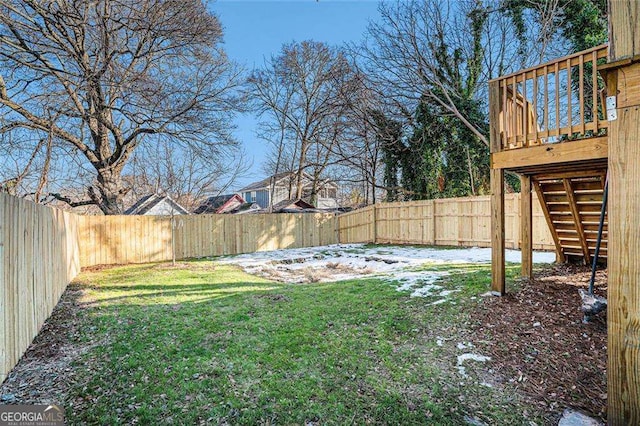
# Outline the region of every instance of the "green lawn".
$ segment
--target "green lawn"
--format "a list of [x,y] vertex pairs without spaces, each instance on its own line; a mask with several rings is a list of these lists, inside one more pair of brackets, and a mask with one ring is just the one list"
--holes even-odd
[[[443,282],[444,287],[461,290],[452,294],[452,302],[429,306],[429,298],[412,298],[395,290],[395,285],[374,278],[323,284],[288,285],[257,278],[230,266],[212,266],[211,262],[193,261],[174,268],[167,265],[138,265],[83,273],[73,285],[85,289],[79,319],[83,325],[79,340],[90,347],[76,366],[75,380],[66,402],[69,423],[211,424],[464,424],[465,415],[492,424],[529,424],[533,411],[511,393],[481,385],[472,368],[467,370],[470,377],[464,380],[455,369],[457,336],[468,318],[465,312],[482,299],[470,298],[488,290],[490,279],[489,267],[473,265],[437,266],[452,272]],[[513,278],[516,268],[508,266],[508,272]],[[440,338],[447,342],[440,347],[436,342]]]

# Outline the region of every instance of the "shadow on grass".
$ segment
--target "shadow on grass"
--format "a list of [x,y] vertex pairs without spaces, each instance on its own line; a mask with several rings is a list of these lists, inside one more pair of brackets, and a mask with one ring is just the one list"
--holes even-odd
[[[96,286],[85,281],[78,280],[74,283],[82,288],[92,288],[96,300],[88,303],[92,306],[96,302],[109,304],[120,301],[131,305],[136,299],[169,298],[175,297],[183,303],[189,301],[181,299],[201,296],[213,299],[232,296],[243,293],[260,293],[277,289],[283,285],[274,283],[254,282],[222,284],[218,283],[186,284],[174,284],[116,285],[112,286],[106,285]],[[107,296],[112,293],[116,293],[119,295]]]

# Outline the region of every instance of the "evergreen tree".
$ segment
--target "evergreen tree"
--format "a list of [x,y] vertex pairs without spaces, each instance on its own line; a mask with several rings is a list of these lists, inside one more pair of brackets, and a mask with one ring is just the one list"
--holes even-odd
[[372,121],[374,123],[376,135],[376,142],[380,147],[382,152],[383,174],[383,185],[386,191],[385,200],[387,202],[398,201],[400,184],[399,180],[400,168],[400,162],[405,148],[402,142],[402,126],[400,122],[386,117],[384,113],[380,111],[371,111]]

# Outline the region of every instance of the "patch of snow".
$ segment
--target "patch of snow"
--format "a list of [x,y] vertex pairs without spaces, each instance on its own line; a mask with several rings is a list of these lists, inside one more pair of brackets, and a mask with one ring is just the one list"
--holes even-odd
[[465,353],[457,357],[457,362],[456,367],[459,373],[463,377],[470,377],[466,374],[466,370],[463,364],[464,362],[470,360],[474,361],[483,362],[490,361],[491,359],[490,357],[482,355],[471,353]]
[[464,366],[456,366],[457,369],[459,374],[463,377],[467,378],[470,377],[466,374],[466,370]]
[[438,346],[442,347],[443,345],[443,340],[440,338],[439,337],[436,341],[437,346]]
[[430,285],[428,285],[414,290],[410,295],[410,297],[428,297],[432,295],[434,290],[441,288],[440,286]]
[[448,272],[420,271],[399,271],[391,275],[379,276],[391,282],[397,282],[402,284],[396,288],[399,291],[408,291],[413,289],[414,287],[419,286],[423,288],[428,287],[432,289],[440,289],[443,287],[441,286],[433,284],[442,277],[448,275]]
[[465,415],[463,419],[464,419],[465,424],[471,426],[487,426],[487,424],[477,418]]
[[466,354],[459,355],[457,358],[457,364],[458,366],[462,365],[464,361],[470,360],[479,362],[483,362],[490,361],[491,357],[486,356],[478,354],[470,353],[464,353]]
[[[410,297],[438,297],[443,298],[430,303],[434,305],[444,303],[452,293],[460,290],[446,290],[435,283],[449,274],[445,271],[420,271],[415,269],[431,264],[460,263],[489,263],[491,259],[491,248],[440,249],[427,247],[400,246],[369,247],[362,244],[337,244],[327,246],[259,252],[225,257],[215,259],[216,263],[239,265],[245,272],[279,281],[293,283],[316,282],[333,282],[368,277],[375,277],[397,284],[397,291],[410,291]],[[554,262],[555,253],[534,252],[534,262]],[[506,261],[520,262],[520,252],[513,250],[506,250]]]
[[439,296],[448,296],[452,291],[440,291],[443,287],[434,283],[443,277],[449,275],[447,271],[401,271],[387,277],[382,276],[379,278],[386,278],[388,281],[401,283],[402,284],[395,289],[400,292],[407,291],[412,291],[409,297],[426,297],[434,295],[437,291]]
[[494,296],[499,297],[502,295],[499,292],[495,291],[489,291],[480,295],[480,297],[490,297]]
[[471,348],[475,346],[470,342],[467,342],[466,344],[462,342],[459,342],[457,345],[457,349],[461,350]]
[[580,412],[570,409],[565,409],[561,418],[557,426],[599,426],[603,425],[603,423]]

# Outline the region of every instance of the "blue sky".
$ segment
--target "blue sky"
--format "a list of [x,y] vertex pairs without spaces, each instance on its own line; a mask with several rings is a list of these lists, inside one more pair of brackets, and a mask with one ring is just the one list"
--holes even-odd
[[[225,49],[230,58],[239,63],[248,70],[262,66],[265,60],[278,53],[284,43],[313,39],[333,45],[341,45],[346,42],[355,42],[361,40],[369,21],[377,19],[377,0],[291,0],[287,1],[267,0],[217,0],[210,7],[219,18],[224,28]],[[238,181],[234,188],[237,189],[253,181],[264,177],[261,168],[261,161],[268,152],[267,143],[256,137],[257,121],[251,114],[245,114],[238,117],[236,124],[238,128],[235,133],[236,138],[242,142],[252,164],[249,175]]]

